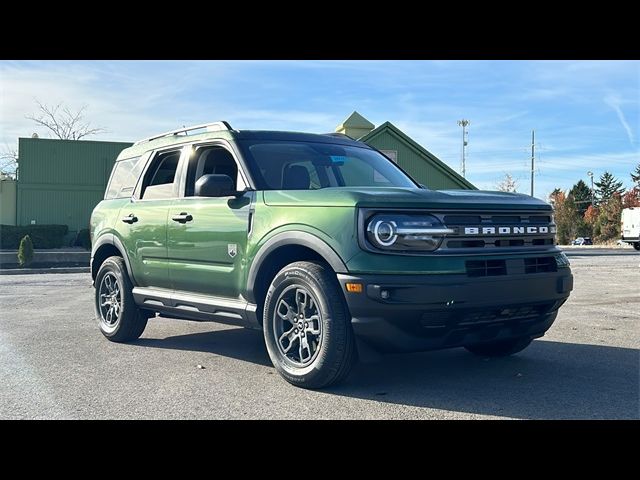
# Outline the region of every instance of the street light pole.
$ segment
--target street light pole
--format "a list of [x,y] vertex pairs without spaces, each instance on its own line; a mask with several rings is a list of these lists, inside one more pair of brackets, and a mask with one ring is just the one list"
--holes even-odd
[[594,201],[594,185],[593,172],[589,171],[587,173],[591,180],[591,205],[594,206],[595,206]]
[[535,162],[535,133],[533,129],[532,131],[531,150],[531,180],[530,178],[531,186],[531,191],[530,193],[533,198],[534,194],[534,184]]
[[466,165],[465,152],[467,144],[467,132],[466,128],[471,122],[465,119],[461,120],[457,121],[457,125],[462,126],[462,149],[461,170],[463,178],[465,178],[466,170]]

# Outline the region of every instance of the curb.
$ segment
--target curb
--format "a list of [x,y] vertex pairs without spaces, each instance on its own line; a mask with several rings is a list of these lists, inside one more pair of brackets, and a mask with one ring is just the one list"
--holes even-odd
[[26,269],[22,268],[14,269],[0,269],[0,275],[12,275],[35,274],[67,273],[90,273],[90,267],[61,267],[59,268],[40,268]]

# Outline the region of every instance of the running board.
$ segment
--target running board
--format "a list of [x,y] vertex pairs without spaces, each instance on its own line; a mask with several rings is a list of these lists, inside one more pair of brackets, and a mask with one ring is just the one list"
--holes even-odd
[[260,329],[262,329],[256,315],[257,306],[243,300],[201,295],[147,287],[134,287],[132,291],[135,303],[140,307],[178,318],[202,321],[214,321],[222,323]]

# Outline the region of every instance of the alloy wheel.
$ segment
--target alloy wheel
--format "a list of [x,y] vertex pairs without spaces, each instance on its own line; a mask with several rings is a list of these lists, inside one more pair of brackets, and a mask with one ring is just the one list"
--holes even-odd
[[99,289],[99,308],[102,322],[107,329],[111,330],[115,328],[120,317],[122,302],[122,294],[119,282],[115,274],[111,272],[107,272],[103,277]]
[[307,289],[299,285],[291,285],[281,293],[276,303],[275,320],[273,324],[274,334],[279,352],[295,367],[306,367],[314,361],[320,350],[323,334],[322,320],[317,301]]

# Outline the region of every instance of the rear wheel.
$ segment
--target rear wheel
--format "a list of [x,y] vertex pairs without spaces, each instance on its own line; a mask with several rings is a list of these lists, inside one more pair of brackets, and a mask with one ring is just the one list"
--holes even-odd
[[519,352],[525,349],[532,341],[532,339],[528,337],[521,337],[517,338],[493,342],[488,342],[464,346],[469,351],[477,355],[487,357],[499,357],[508,356]]
[[132,293],[132,285],[127,274],[124,261],[121,257],[113,256],[106,259],[100,267],[95,280],[95,312],[101,333],[110,340],[116,342],[126,342],[139,338],[146,326],[149,313],[140,309],[135,304]]
[[633,244],[634,249],[638,251],[640,251],[640,242],[637,242]]
[[295,262],[282,269],[273,280],[266,297],[264,309],[264,333],[267,350],[276,370],[291,384],[306,388],[322,388],[338,382],[346,378],[357,359],[357,354],[350,316],[334,274],[327,266],[314,262]]

